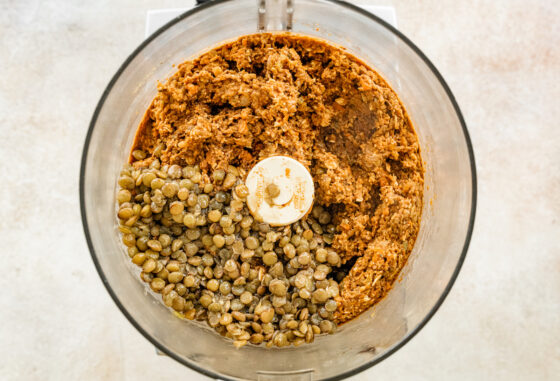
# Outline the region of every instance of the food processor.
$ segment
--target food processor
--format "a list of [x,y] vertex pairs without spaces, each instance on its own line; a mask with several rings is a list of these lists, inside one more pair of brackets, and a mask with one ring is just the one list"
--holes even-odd
[[[384,21],[354,5],[337,0],[213,0],[200,5],[172,20],[142,43],[121,66],[103,93],[91,121],[83,152],[80,177],[80,203],[85,234],[94,263],[107,290],[122,312],[137,329],[162,352],[183,364],[210,377],[227,380],[330,380],[348,377],[376,364],[396,351],[412,338],[430,319],[444,300],[457,276],[466,254],[473,228],[476,200],[476,175],[473,151],[463,117],[450,90],[436,68],[412,42]],[[334,335],[318,336],[314,343],[298,347],[276,348],[248,345],[236,350],[231,343],[203,325],[179,319],[153,295],[146,291],[146,285],[139,281],[121,243],[115,217],[116,180],[120,169],[127,159],[136,129],[157,91],[156,82],[164,80],[175,72],[174,64],[178,64],[228,40],[262,31],[285,31],[319,38],[346,49],[380,73],[397,93],[408,112],[418,134],[425,170],[424,203],[420,231],[412,253],[393,288],[383,300],[357,318],[341,326]]]

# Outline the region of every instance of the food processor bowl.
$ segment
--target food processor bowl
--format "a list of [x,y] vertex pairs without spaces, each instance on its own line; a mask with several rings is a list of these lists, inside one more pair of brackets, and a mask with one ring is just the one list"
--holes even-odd
[[[91,254],[102,281],[118,306],[133,325],[162,352],[189,367],[214,378],[271,380],[276,379],[342,379],[374,365],[401,347],[424,326],[446,297],[464,260],[473,228],[476,199],[476,179],[473,152],[464,120],[450,90],[437,70],[417,47],[398,31],[377,17],[353,5],[340,1],[318,0],[217,0],[197,7],[172,20],[141,44],[124,63],[110,82],[98,103],[89,128],[83,153],[80,177],[80,196],[83,225]],[[156,82],[166,80],[176,69],[172,66],[228,40],[263,30],[270,31],[289,28],[294,33],[317,37],[345,48],[379,72],[396,91],[413,121],[420,142],[425,171],[424,204],[420,232],[413,251],[395,286],[382,301],[354,320],[342,325],[334,335],[318,336],[313,344],[278,349],[249,345],[237,349],[228,341],[202,325],[179,319],[141,282],[121,242],[115,218],[116,179],[123,164],[127,159],[136,128],[156,93]]]

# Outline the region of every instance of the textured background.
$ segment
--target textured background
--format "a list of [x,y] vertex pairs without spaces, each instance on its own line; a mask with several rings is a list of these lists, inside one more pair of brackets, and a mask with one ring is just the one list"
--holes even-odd
[[[385,361],[352,380],[380,379],[471,380],[554,379],[560,372],[560,136],[560,2],[545,0],[489,0],[485,1],[399,0],[396,5],[399,28],[427,54],[448,81],[463,111],[474,144],[479,176],[479,202],[474,235],[464,267],[451,293],[435,317],[409,344]],[[0,261],[4,264],[0,282],[0,378],[10,380],[93,380],[206,379],[168,358],[156,356],[153,347],[123,317],[101,284],[90,259],[81,227],[78,198],[79,160],[89,120],[102,91],[122,61],[143,39],[147,8],[183,7],[188,1],[99,0],[93,1],[0,0]]]

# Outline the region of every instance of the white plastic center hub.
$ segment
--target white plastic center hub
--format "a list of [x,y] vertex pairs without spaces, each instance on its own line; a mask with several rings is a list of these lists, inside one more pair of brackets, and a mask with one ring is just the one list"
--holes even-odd
[[247,201],[248,206],[254,217],[273,226],[282,226],[296,222],[308,213],[313,203],[314,195],[314,185],[312,177],[306,168],[296,160],[285,156],[274,156],[261,161],[252,168],[247,177],[246,184],[249,190]]

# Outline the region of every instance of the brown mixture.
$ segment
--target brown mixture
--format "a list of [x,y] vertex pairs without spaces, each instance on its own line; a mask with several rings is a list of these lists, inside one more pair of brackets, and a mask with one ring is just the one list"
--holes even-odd
[[422,209],[423,189],[423,170],[418,140],[406,111],[395,93],[379,74],[345,51],[315,39],[289,34],[258,34],[244,37],[205,53],[197,59],[182,63],[175,74],[158,87],[158,93],[139,128],[133,148],[147,153],[147,159],[136,161],[135,166],[150,164],[155,150],[162,164],[198,165],[204,177],[231,164],[247,171],[259,160],[274,155],[286,155],[297,159],[309,169],[315,181],[316,201],[330,212],[337,229],[332,246],[339,254],[347,268],[347,274],[341,282],[340,294],[336,299],[338,306],[334,316],[337,323],[343,323],[359,315],[385,296],[405,264],[417,237]]

